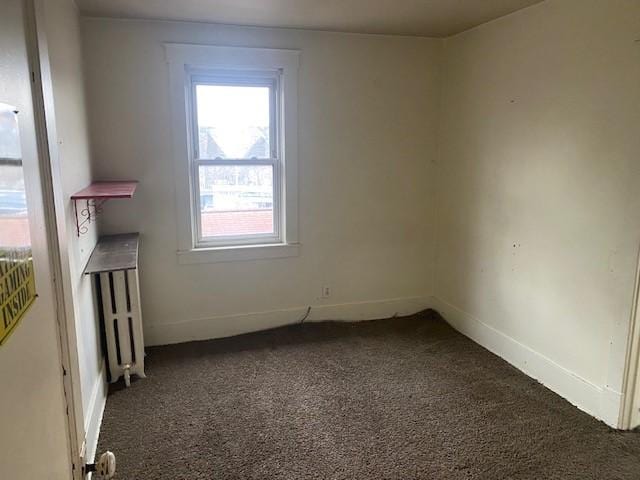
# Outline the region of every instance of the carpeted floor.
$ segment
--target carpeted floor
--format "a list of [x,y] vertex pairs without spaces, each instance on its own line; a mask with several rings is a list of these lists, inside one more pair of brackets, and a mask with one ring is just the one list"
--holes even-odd
[[448,479],[629,479],[640,480],[640,433],[617,433],[584,413],[449,327],[432,311],[410,317],[352,324],[342,323],[305,324],[231,338],[147,349],[148,378],[134,382],[130,389],[111,388],[104,417],[98,451],[109,449],[117,454],[119,480],[242,479]]

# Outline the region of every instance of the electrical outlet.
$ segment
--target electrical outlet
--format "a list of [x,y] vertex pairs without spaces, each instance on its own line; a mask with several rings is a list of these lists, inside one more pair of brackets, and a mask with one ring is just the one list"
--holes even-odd
[[330,287],[328,286],[324,286],[322,289],[322,293],[321,297],[324,298],[329,298],[331,293],[330,291]]

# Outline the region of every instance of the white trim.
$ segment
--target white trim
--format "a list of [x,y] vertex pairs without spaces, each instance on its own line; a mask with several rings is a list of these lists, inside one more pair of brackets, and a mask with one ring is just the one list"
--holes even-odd
[[254,260],[295,257],[299,255],[300,244],[267,244],[265,245],[256,245],[219,247],[209,248],[196,248],[185,251],[177,251],[179,264],[186,265],[205,263],[215,263]]
[[[283,233],[282,224],[285,217],[281,198],[283,191],[281,171],[284,167],[281,157],[282,148],[280,139],[284,138],[281,134],[281,113],[280,104],[282,96],[281,89],[281,70],[272,70],[229,74],[228,70],[209,69],[203,72],[190,68],[186,75],[190,86],[187,90],[189,114],[189,119],[187,123],[188,135],[192,141],[190,164],[193,190],[191,195],[194,229],[194,246],[202,248],[224,246],[276,243],[283,243]],[[217,85],[254,86],[259,85],[269,89],[269,141],[270,155],[265,158],[233,158],[217,159],[203,158],[199,149],[197,90],[198,85]],[[250,167],[255,166],[271,167],[272,181],[271,194],[272,192],[273,231],[268,234],[243,234],[220,237],[204,237],[202,229],[201,194],[199,179],[201,167],[222,165]]]
[[[191,171],[191,158],[195,158],[189,130],[189,111],[190,87],[189,76],[192,69],[236,70],[241,71],[280,70],[280,92],[283,101],[277,103],[282,110],[279,114],[281,123],[279,133],[281,176],[279,183],[284,185],[284,191],[280,195],[284,217],[282,221],[282,241],[287,244],[296,244],[298,240],[298,153],[297,106],[299,51],[295,50],[252,48],[166,43],[165,55],[169,70],[171,111],[174,155],[173,164],[175,182],[178,252],[191,252],[197,241],[194,229],[197,224],[191,192],[197,191]],[[198,257],[193,255],[190,264]]]
[[245,47],[240,47],[178,43],[165,43],[165,58],[168,63],[206,68],[223,66],[227,68],[250,69],[266,69],[281,68],[298,70],[300,50]]
[[422,296],[329,305],[312,305],[308,316],[305,320],[308,306],[301,306],[269,311],[219,316],[168,324],[145,324],[145,337],[147,345],[161,345],[226,337],[298,323],[304,318],[306,323],[328,320],[345,321],[359,321],[410,315],[432,307],[432,296]]
[[599,415],[593,415],[595,416],[603,421],[610,426],[617,429],[622,427],[620,424],[620,415],[623,396],[621,392],[615,390],[609,386],[606,385],[601,388],[601,394]]
[[93,463],[95,458],[101,425],[107,397],[106,369],[106,365],[103,359],[99,374],[95,381],[87,410],[85,422],[86,439],[85,448],[85,459],[87,463]]
[[463,334],[508,362],[529,376],[537,380],[550,389],[561,396],[580,409],[613,427],[617,428],[617,418],[616,397],[619,401],[619,393],[596,385],[562,366],[538,352],[523,344],[440,298],[434,297],[434,303],[435,307],[450,325]]
[[628,335],[627,348],[625,354],[625,363],[622,382],[623,393],[621,401],[620,423],[620,427],[624,429],[632,429],[640,426],[640,321],[639,317],[640,287],[640,254],[637,263],[632,307],[628,331]]

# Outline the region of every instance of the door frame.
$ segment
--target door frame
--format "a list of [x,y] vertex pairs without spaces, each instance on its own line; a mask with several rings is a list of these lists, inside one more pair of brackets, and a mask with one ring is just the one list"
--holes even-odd
[[623,389],[620,419],[620,428],[626,430],[640,426],[640,253],[637,260],[632,309],[631,312],[623,378]]
[[62,267],[69,262],[67,250],[66,223],[60,168],[58,161],[56,123],[54,112],[53,94],[47,42],[44,27],[44,0],[24,0],[25,24],[28,59],[32,83],[31,87],[33,100],[34,116],[47,239],[50,251],[50,264],[55,302],[59,349],[63,372],[63,386],[66,405],[67,432],[69,440],[69,455],[73,480],[80,480],[84,478],[86,438],[82,400],[75,320],[69,268]]

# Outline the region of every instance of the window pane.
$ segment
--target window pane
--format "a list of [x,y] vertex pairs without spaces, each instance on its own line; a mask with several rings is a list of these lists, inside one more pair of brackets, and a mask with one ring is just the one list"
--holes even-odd
[[30,245],[30,236],[22,166],[18,166],[9,164],[3,164],[1,156],[0,159],[0,250],[6,247],[21,247]]
[[274,233],[273,204],[273,167],[269,165],[213,166],[199,166],[201,233],[203,238],[222,236],[230,236]]
[[270,158],[270,88],[259,86],[196,85],[197,116],[199,145],[199,156],[204,159],[227,158]]

